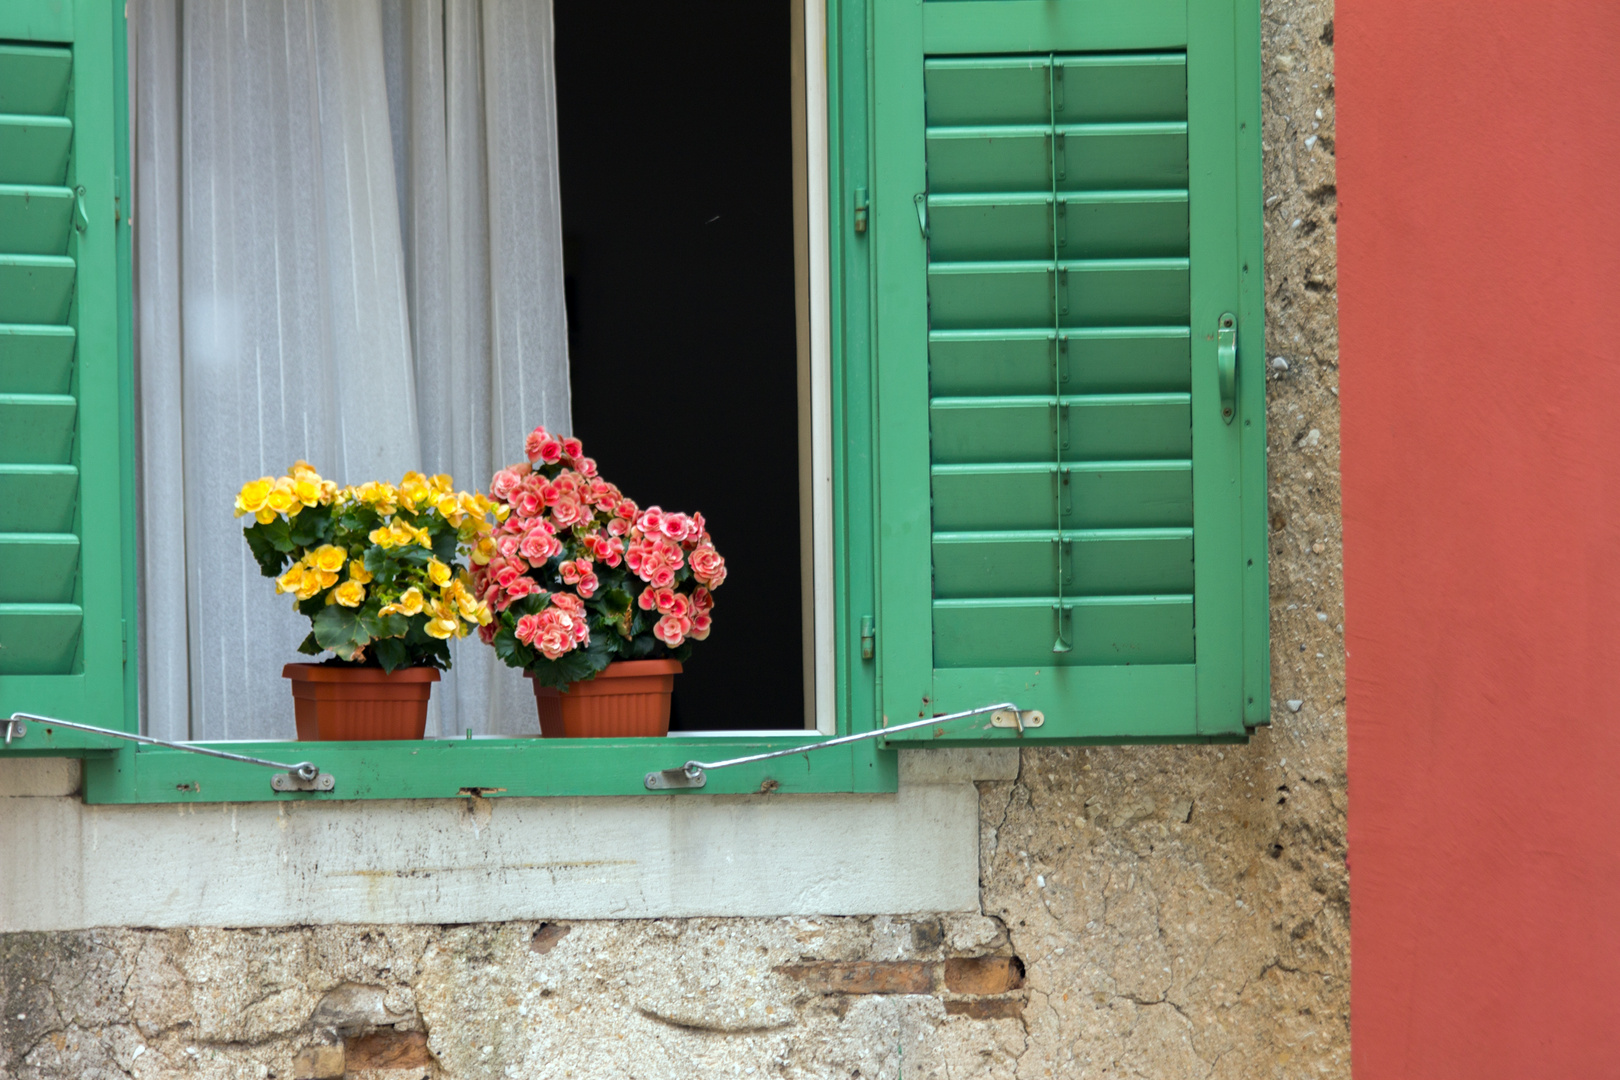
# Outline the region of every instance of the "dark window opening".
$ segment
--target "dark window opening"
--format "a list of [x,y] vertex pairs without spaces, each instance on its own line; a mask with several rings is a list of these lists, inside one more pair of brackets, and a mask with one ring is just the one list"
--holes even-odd
[[789,64],[793,13],[789,3],[605,4],[560,0],[555,9],[559,143],[574,430],[607,477],[641,504],[704,513],[729,574],[716,596],[715,627],[676,681],[671,730],[804,726],[792,104]]

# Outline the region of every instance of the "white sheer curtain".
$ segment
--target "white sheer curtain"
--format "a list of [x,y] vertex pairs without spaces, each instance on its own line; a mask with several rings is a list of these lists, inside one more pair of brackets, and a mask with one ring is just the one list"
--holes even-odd
[[[166,738],[292,738],[291,697],[280,671],[308,627],[255,568],[229,506],[240,483],[305,459],[339,482],[397,478],[408,469],[452,473],[460,487],[484,489],[494,469],[521,456],[522,434],[538,422],[561,431],[570,426],[549,0],[131,0],[134,95],[136,292],[142,542],[143,709],[147,731]],[[533,733],[537,728],[528,685],[471,637],[455,645],[455,668],[435,690],[429,732]]]

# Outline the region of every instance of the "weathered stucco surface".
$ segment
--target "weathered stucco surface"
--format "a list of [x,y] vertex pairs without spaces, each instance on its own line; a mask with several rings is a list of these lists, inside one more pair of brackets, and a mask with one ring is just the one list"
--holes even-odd
[[1265,158],[1272,548],[1274,724],[1245,747],[1025,750],[1017,780],[981,784],[981,915],[309,927],[271,930],[131,929],[0,935],[0,1080],[125,1077],[405,1078],[766,1076],[839,1078],[1010,1077],[1348,1077],[1348,931],[1341,563],[1339,521],[1332,8],[1326,0],[1272,0],[1265,5]]

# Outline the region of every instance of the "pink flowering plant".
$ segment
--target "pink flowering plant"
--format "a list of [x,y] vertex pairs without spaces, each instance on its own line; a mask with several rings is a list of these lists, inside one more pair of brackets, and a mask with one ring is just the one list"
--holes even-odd
[[578,439],[557,437],[540,426],[525,439],[528,461],[499,470],[490,483],[497,521],[488,562],[472,569],[474,591],[495,615],[478,633],[508,665],[526,670],[543,686],[560,688],[592,678],[616,660],[688,659],[694,642],[706,639],[712,629],[713,591],[725,581],[726,567],[706,530],[702,515],[667,512],[656,506],[643,509],[600,476]]

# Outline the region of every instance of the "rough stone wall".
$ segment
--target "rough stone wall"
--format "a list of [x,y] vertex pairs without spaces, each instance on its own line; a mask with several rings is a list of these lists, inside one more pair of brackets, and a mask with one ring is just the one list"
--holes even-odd
[[1264,92],[1274,723],[1243,747],[1025,750],[1018,780],[982,785],[982,916],[719,920],[175,931],[112,930],[0,936],[0,1080],[149,1077],[407,1080],[422,1078],[760,1076],[888,1079],[892,1077],[1348,1077],[1349,1061],[1342,573],[1339,520],[1332,12],[1329,0],[1268,0],[1264,9]]

